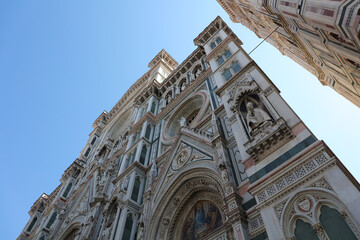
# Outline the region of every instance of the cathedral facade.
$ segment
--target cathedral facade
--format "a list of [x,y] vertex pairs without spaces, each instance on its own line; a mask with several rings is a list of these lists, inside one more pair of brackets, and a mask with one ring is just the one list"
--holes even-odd
[[282,54],[286,55],[312,73],[319,79],[322,84],[330,87],[359,107],[360,107],[360,2],[352,0],[335,0],[331,1],[311,0],[251,1],[247,0],[217,0],[228,14],[233,22],[241,23],[252,31],[259,37],[265,39],[279,50]]
[[360,186],[323,141],[317,139],[287,104],[274,84],[241,47],[242,43],[221,18],[217,18],[194,39],[197,48],[179,65],[164,49],[149,63],[149,71],[139,78],[109,112],[104,111],[95,121],[87,143],[77,159],[67,168],[62,176],[60,185],[49,195],[44,194],[37,200],[29,211],[30,219],[19,236],[18,240],[106,240],[131,240],[204,239],[208,240],[317,239],[360,239]]

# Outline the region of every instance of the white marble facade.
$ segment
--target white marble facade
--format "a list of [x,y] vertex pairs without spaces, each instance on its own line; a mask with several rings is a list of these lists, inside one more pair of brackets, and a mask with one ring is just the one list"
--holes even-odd
[[[109,112],[104,111],[93,124],[94,129],[80,155],[63,174],[60,185],[49,195],[43,193],[30,210],[30,219],[18,239],[48,240],[113,239],[119,240],[150,239],[214,239],[218,240],[307,239],[299,235],[300,230],[309,229],[308,234],[318,239],[336,239],[328,227],[335,223],[340,224],[349,237],[360,238],[360,202],[359,185],[328,147],[314,136],[281,97],[279,91],[265,74],[241,47],[241,42],[219,16],[194,40],[197,49],[180,65],[163,49],[149,64],[150,70],[139,79]],[[334,221],[323,222],[325,214],[334,214]]]

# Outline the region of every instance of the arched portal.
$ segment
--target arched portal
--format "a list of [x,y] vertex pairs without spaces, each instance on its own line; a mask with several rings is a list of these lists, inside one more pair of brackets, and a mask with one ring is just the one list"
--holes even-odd
[[[167,188],[167,194],[162,195],[161,198],[154,207],[154,211],[147,234],[147,239],[187,239],[186,236],[192,235],[194,239],[207,239],[216,235],[225,235],[226,231],[225,227],[226,223],[226,212],[223,207],[227,205],[224,200],[225,192],[222,186],[219,173],[211,169],[198,168],[195,168],[183,173],[172,185]],[[187,232],[185,236],[184,233],[185,228]]]

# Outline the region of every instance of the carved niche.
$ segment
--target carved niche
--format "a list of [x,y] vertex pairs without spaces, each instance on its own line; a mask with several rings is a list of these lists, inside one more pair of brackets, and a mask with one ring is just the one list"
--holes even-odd
[[277,116],[274,109],[271,109],[270,104],[267,100],[255,81],[248,75],[245,79],[236,84],[230,92],[230,98],[228,102],[232,106],[231,109],[238,117],[238,119],[248,137],[248,141],[243,145],[247,148],[247,152],[254,159],[256,163],[260,161],[268,156],[287,142],[293,137],[293,133],[283,118]]

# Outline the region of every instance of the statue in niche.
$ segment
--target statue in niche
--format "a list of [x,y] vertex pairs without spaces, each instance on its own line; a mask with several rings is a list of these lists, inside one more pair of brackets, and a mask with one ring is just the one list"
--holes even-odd
[[101,238],[102,240],[106,240],[110,239],[111,230],[112,230],[111,226],[108,226],[102,233]]
[[172,97],[171,94],[168,94],[166,98],[166,103],[168,104],[172,101]]
[[181,92],[185,90],[186,86],[185,87],[185,82],[182,82],[181,85]]
[[152,186],[152,185],[154,182],[157,175],[157,166],[155,160],[153,163],[150,171],[149,174],[148,189],[151,190]]
[[194,80],[193,74],[190,72],[188,72],[187,75],[188,79],[188,83],[189,83],[193,80]]
[[186,123],[186,118],[185,117],[181,117],[179,121],[180,123],[180,127],[183,128],[181,127],[186,127],[187,126]]
[[199,68],[198,68],[195,73],[195,78],[197,78],[201,73],[201,69]]
[[248,124],[250,134],[256,129],[260,127],[263,124],[272,120],[268,114],[263,110],[259,108],[254,106],[253,102],[249,101],[246,105],[247,113],[246,118],[247,126]]
[[223,156],[221,153],[220,155],[219,159],[220,157],[219,165],[218,165],[221,171],[221,176],[223,180],[225,183],[229,181],[229,176],[227,170],[226,163],[224,161]]

